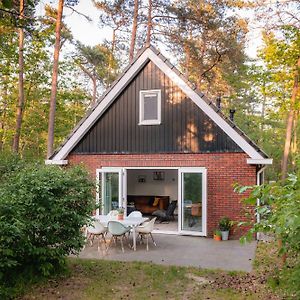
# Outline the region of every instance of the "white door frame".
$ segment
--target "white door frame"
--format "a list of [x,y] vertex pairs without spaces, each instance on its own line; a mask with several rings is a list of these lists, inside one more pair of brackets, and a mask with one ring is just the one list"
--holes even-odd
[[[184,235],[202,236],[206,236],[207,234],[207,169],[204,167],[181,167],[183,168],[179,168],[178,175],[178,230],[179,234]],[[202,232],[184,230],[180,229],[182,228],[182,204],[184,191],[183,176],[184,173],[202,173]]]
[[[96,174],[97,182],[98,184],[101,175],[101,188],[102,194],[101,198],[103,199],[104,189],[104,173],[119,173],[119,207],[123,207],[125,210],[126,215],[127,213],[127,170],[132,170],[136,169],[143,170],[178,170],[178,231],[155,231],[153,232],[168,234],[175,234],[201,236],[207,236],[207,169],[204,167],[103,167],[96,170]],[[203,231],[201,232],[185,231],[181,230],[182,208],[181,210],[182,204],[183,178],[182,174],[186,172],[193,173],[202,173],[202,225]],[[99,189],[97,185],[96,203],[99,203]],[[99,215],[99,209],[97,209],[96,214]],[[103,211],[103,203],[101,209]]]
[[[119,175],[119,202],[118,200],[119,207],[124,207],[126,211],[126,205],[125,207],[126,201],[126,196],[127,198],[126,191],[126,185],[127,187],[126,180],[127,182],[126,175],[126,170],[123,169],[125,168],[117,167],[102,167],[104,168],[96,169],[97,188],[96,186],[96,204],[99,204],[100,199],[99,194],[99,185],[100,175],[101,177],[101,199],[104,199],[104,174],[107,173],[118,173]],[[103,211],[104,207],[104,203],[102,202],[101,208],[101,212]],[[100,215],[100,211],[98,208],[96,211],[96,215]],[[124,200],[125,198],[125,202],[124,204]]]

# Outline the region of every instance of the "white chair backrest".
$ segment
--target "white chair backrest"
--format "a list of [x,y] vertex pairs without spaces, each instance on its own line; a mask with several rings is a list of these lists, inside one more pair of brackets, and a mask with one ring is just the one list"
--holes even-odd
[[117,216],[118,215],[118,211],[116,210],[112,210],[106,215],[110,217]]
[[98,234],[96,233],[101,233],[105,231],[106,231],[106,229],[103,224],[98,221],[99,220],[93,220],[90,226],[87,227],[87,231],[91,233]]
[[128,216],[129,217],[136,217],[137,218],[142,217],[142,213],[139,211],[135,211],[131,212]]
[[108,231],[113,235],[123,235],[124,233],[128,232],[129,229],[121,223],[117,221],[109,221],[108,224]]

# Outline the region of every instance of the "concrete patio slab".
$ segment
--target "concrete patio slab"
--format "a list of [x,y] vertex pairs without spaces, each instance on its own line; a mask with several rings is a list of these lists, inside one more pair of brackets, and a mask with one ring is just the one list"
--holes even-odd
[[242,246],[238,240],[232,240],[219,242],[212,239],[200,237],[158,234],[153,235],[157,245],[157,248],[149,240],[149,251],[146,251],[146,244],[137,243],[137,252],[125,247],[125,253],[122,253],[120,245],[112,245],[107,255],[105,255],[104,244],[100,245],[102,250],[98,251],[96,238],[93,247],[88,245],[79,255],[80,258],[93,259],[99,259],[123,261],[137,261],[150,262],[165,265],[188,266],[198,267],[212,269],[219,269],[233,271],[243,271],[250,272],[252,269],[252,263],[254,259],[257,242],[251,242]]

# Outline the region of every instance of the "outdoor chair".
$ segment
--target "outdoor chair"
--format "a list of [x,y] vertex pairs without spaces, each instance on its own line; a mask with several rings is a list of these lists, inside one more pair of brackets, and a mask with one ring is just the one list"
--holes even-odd
[[92,246],[93,245],[94,237],[96,236],[98,240],[98,252],[100,249],[100,237],[104,242],[105,248],[106,246],[105,234],[107,233],[107,228],[97,220],[93,220],[91,225],[88,226],[86,230],[87,230],[87,240],[90,241],[90,245]]
[[142,217],[142,213],[139,211],[132,211],[128,216],[128,217],[132,217],[141,218]]
[[143,237],[147,236],[146,237],[146,246],[147,252],[149,249],[149,234],[152,240],[154,245],[156,246],[156,244],[152,235],[152,232],[154,228],[154,224],[156,219],[156,217],[151,220],[152,221],[146,222],[145,222],[141,225],[136,228],[136,233],[138,233],[141,239],[141,242],[143,242]]
[[191,206],[191,210],[189,223],[189,227],[192,227],[199,222],[200,219],[201,221],[202,211],[202,207],[201,203],[193,203]]
[[112,236],[111,240],[110,241],[106,250],[107,253],[110,247],[112,240],[114,240],[116,244],[119,237],[120,239],[122,252],[124,253],[123,240],[124,237],[128,240],[125,234],[129,232],[131,228],[129,227],[127,227],[121,223],[117,221],[109,221],[108,224],[108,231]]
[[153,212],[152,215],[157,217],[161,223],[164,222],[172,220],[174,220],[174,212],[176,208],[177,204],[177,201],[172,201],[169,205],[167,209],[168,210],[158,210]]

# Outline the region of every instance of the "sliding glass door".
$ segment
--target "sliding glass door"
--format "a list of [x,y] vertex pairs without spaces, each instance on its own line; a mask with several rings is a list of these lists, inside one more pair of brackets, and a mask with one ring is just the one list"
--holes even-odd
[[206,236],[206,168],[180,168],[179,173],[179,231],[179,232],[183,234],[196,235]]
[[108,214],[111,210],[115,210],[119,208],[119,207],[123,207],[124,193],[125,191],[123,187],[124,174],[125,174],[122,168],[104,168],[102,169],[98,169],[97,172],[98,182],[97,201],[100,206],[100,210],[96,213],[104,214]]

